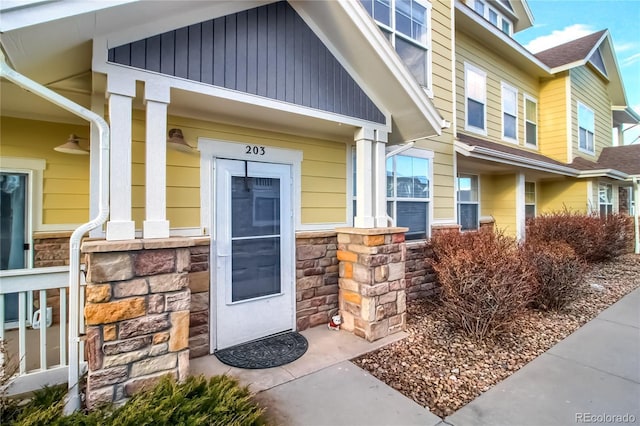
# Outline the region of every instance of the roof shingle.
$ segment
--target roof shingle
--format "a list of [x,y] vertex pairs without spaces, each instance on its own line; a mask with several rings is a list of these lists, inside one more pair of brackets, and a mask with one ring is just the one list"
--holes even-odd
[[551,48],[535,54],[537,58],[551,68],[555,68],[560,66],[587,59],[587,55],[592,51],[596,44],[606,32],[605,29],[600,31],[580,38]]

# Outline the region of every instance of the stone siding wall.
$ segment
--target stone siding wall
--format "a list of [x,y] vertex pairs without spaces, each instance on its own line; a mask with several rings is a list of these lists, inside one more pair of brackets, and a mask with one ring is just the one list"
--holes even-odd
[[437,294],[438,290],[435,273],[431,265],[431,260],[432,252],[428,247],[428,242],[412,242],[406,244],[406,252],[405,275],[407,299],[412,300],[429,297]]
[[194,245],[194,239],[179,238],[152,240],[114,241],[95,241],[84,243],[82,249],[87,255],[87,278],[85,314],[86,329],[85,354],[88,364],[86,403],[89,409],[100,404],[123,401],[167,375],[183,381],[188,375],[189,357],[190,284],[191,256],[190,247]]
[[348,228],[339,228],[338,232],[339,286],[339,302],[343,328],[371,342],[405,329],[406,325],[406,301],[405,262],[406,256],[405,235],[407,228],[376,228],[370,229]]
[[33,234],[33,264],[35,268],[58,266],[64,266],[69,264],[69,243],[71,232],[39,232]]
[[209,355],[210,333],[209,327],[210,289],[210,272],[209,268],[210,256],[210,249],[208,238],[201,246],[190,247],[190,257],[191,261],[189,277],[189,287],[191,291],[191,300],[189,330],[189,343],[190,357],[192,358]]
[[337,249],[337,237],[335,232],[305,232],[296,234],[296,311],[297,327],[299,331],[328,322],[330,316],[336,313],[338,309],[338,260],[336,255]]

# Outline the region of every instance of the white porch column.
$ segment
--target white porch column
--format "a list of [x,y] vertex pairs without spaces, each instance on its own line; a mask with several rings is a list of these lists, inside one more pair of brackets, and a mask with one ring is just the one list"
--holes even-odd
[[375,220],[373,214],[373,194],[374,190],[373,185],[372,155],[373,155],[372,149],[374,137],[374,130],[369,128],[361,128],[356,130],[354,138],[356,143],[356,213],[353,224],[357,228],[371,228],[375,227]]
[[[90,131],[90,214],[90,218],[96,217],[99,209],[99,178],[100,170],[99,153],[100,149],[99,130],[95,124],[91,122]],[[100,116],[104,118],[104,96],[94,94],[91,99],[91,110]],[[89,236],[93,238],[98,238],[103,236],[103,229],[101,225],[89,231]]]
[[146,191],[145,218],[143,225],[143,238],[169,238],[169,223],[166,219],[166,148],[167,106],[170,100],[170,88],[166,83],[159,81],[150,81],[145,84],[146,121],[146,182],[145,187]]
[[386,145],[388,134],[379,130],[375,131],[374,154],[373,158],[374,164],[373,173],[374,185],[373,196],[374,208],[373,215],[375,219],[375,227],[388,227],[386,202],[387,186],[386,163]]
[[110,185],[110,219],[107,223],[106,240],[126,240],[135,239],[135,224],[131,219],[131,198],[132,174],[131,167],[132,99],[135,95],[135,80],[128,77],[110,74],[107,78],[107,93],[109,104],[109,116],[111,128]]
[[522,173],[516,173],[515,183],[516,187],[516,238],[520,241],[525,238],[526,228],[526,220],[525,197],[525,175]]

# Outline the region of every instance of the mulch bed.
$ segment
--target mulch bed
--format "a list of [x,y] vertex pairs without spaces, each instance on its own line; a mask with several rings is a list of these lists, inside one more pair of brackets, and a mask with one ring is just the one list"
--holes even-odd
[[640,287],[640,255],[625,255],[614,261],[593,266],[587,275],[578,299],[560,312],[544,312],[529,310],[516,320],[512,332],[496,338],[477,342],[453,328],[445,319],[437,300],[419,300],[408,304],[407,338],[376,351],[355,359],[354,363],[442,418],[448,416],[544,352],[634,289]]

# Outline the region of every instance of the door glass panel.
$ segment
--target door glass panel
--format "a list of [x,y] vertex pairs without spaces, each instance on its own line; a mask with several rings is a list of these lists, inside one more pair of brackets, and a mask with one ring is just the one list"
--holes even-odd
[[232,280],[231,301],[235,302],[281,293],[280,211],[280,180],[275,178],[243,177],[232,177]]
[[268,235],[276,235],[280,233],[280,180],[274,178],[232,177],[232,237],[242,237]]
[[[21,269],[26,267],[25,249],[26,237],[25,227],[26,209],[27,174],[3,172],[0,175],[0,270]],[[5,295],[5,321],[18,321],[18,293]]]
[[280,293],[281,276],[280,271],[280,236],[271,238],[245,239],[232,242],[232,302],[235,302]]

